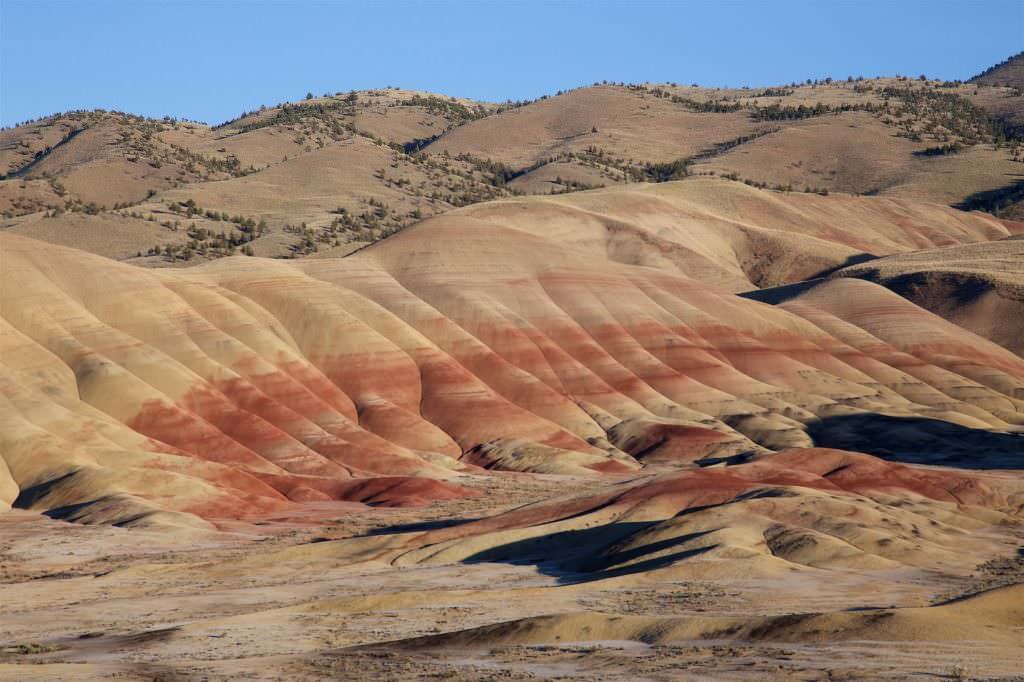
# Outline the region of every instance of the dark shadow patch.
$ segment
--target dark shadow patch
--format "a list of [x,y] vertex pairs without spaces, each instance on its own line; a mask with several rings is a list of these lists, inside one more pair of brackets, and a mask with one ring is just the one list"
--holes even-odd
[[991,213],[998,216],[1000,212],[1019,202],[1024,201],[1024,180],[1017,180],[1013,183],[999,188],[978,192],[968,196],[960,202],[953,206],[958,209],[968,211],[976,210]]
[[[687,534],[650,543],[646,545],[613,554],[616,547],[638,534],[662,521],[612,523],[596,527],[558,532],[513,542],[484,550],[465,559],[465,563],[492,562],[520,565],[534,565],[541,573],[558,578],[559,584],[573,584],[654,570],[697,556],[713,549],[716,545],[688,549],[665,554],[658,554],[708,534],[712,531]],[[636,561],[644,556],[651,556],[646,560]],[[627,565],[621,565],[630,561],[637,562]]]
[[128,648],[146,646],[151,644],[165,642],[177,636],[181,630],[181,626],[171,626],[161,628],[121,634],[112,634],[104,632],[87,633],[62,640],[61,644],[70,646],[81,652],[103,651],[109,652]]
[[695,460],[693,463],[703,468],[721,464],[731,466],[746,463],[754,460],[757,454],[752,451],[745,452],[727,456],[710,456]]
[[847,257],[843,262],[831,267],[825,269],[815,274],[811,277],[807,278],[809,280],[826,278],[835,273],[845,268],[880,259],[879,256],[866,252]]
[[919,417],[901,417],[872,413],[829,417],[807,425],[807,431],[815,446],[858,451],[892,461],[975,469],[1024,469],[1024,433],[996,432],[970,428],[942,420]]
[[[907,273],[890,279],[884,283],[890,289],[904,297],[913,301],[920,300],[925,304],[930,303],[928,298],[950,299],[958,305],[966,305],[995,289],[995,284],[980,277],[968,274],[940,273]],[[939,289],[929,296],[926,291],[929,287]]]
[[790,284],[738,293],[737,296],[773,305],[778,305],[794,298],[818,286],[826,281],[822,278],[806,280]]
[[171,639],[181,630],[181,626],[172,626],[170,627],[161,628],[122,635],[109,638],[108,641],[116,646],[136,646],[165,641]]
[[371,536],[387,535],[414,532],[429,531],[457,526],[477,521],[480,518],[450,518],[448,519],[442,519],[412,523],[398,524],[369,530],[365,535]]
[[87,128],[80,128],[70,132],[62,139],[54,145],[49,146],[44,149],[37,151],[32,160],[25,165],[12,171],[5,175],[0,175],[0,180],[19,178],[25,177],[34,170],[36,166],[48,157],[59,148],[68,143]]
[[46,497],[52,490],[73,477],[77,474],[78,470],[74,469],[62,475],[20,490],[19,494],[12,504],[12,507],[22,509],[29,509],[39,501]]
[[849,256],[842,262],[824,269],[801,281],[742,292],[736,295],[746,298],[774,305],[783,303],[804,293],[823,283],[832,275],[845,268],[876,260],[881,257],[865,252]]
[[916,304],[934,312],[953,305],[958,306],[967,305],[996,288],[994,283],[976,274],[942,271],[944,270],[909,272],[887,278],[883,278],[878,268],[870,268],[850,273],[846,276],[869,281],[883,286]]
[[600,556],[586,562],[579,566],[580,570],[590,573],[599,572],[605,573],[609,571],[614,573],[628,567],[629,573],[651,569],[647,568],[640,568],[652,562],[659,564],[663,561],[667,561],[666,565],[691,556],[695,556],[707,551],[711,547],[703,547],[674,553],[653,558],[646,561],[617,569],[615,567],[627,562],[636,560],[641,557],[661,552],[684,543],[703,537],[714,531],[709,530],[691,533],[651,543],[615,554],[613,559],[609,557]]

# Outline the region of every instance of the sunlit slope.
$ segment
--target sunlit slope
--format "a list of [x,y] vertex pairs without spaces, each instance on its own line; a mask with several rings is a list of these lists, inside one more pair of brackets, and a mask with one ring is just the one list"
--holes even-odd
[[1013,523],[1024,506],[1024,483],[1015,477],[950,470],[924,469],[883,462],[871,456],[830,449],[794,449],[736,466],[641,477],[595,493],[569,494],[468,523],[408,536],[395,561],[399,565],[435,565],[463,561],[549,561],[567,574],[587,579],[619,579],[619,586],[660,573],[660,579],[691,580],[745,577],[778,578],[795,574],[812,581],[820,571],[895,571],[926,568],[955,574],[974,569],[978,557],[1013,548],[1005,540],[985,532],[992,523]]
[[983,213],[967,213],[932,203],[871,197],[823,196],[760,190],[741,183],[711,178],[690,178],[680,182],[636,185],[557,196],[510,199],[470,206],[433,219],[432,224],[478,224],[480,228],[503,227],[573,245],[594,260],[646,266],[689,276],[705,283],[738,291],[807,279],[876,256],[1000,239],[1020,230],[1020,224],[1003,222]]
[[1024,356],[1024,240],[1020,237],[989,242],[900,254],[842,269],[835,276],[860,278],[882,284],[918,305]]
[[840,416],[864,413],[929,416],[977,429],[1006,429],[1023,421],[1024,361],[875,285],[846,279],[815,290],[810,297],[775,307],[735,297],[678,274],[604,260],[571,239],[479,224],[467,215],[415,227],[351,258],[293,263],[234,257],[187,271],[147,271],[14,235],[3,237],[3,503],[50,509],[74,518],[125,522],[165,508],[207,517],[247,515],[298,500],[352,498],[351,478],[395,476],[391,504],[467,492],[442,481],[478,466],[549,472],[625,471],[645,463],[674,463],[811,444],[809,425]]

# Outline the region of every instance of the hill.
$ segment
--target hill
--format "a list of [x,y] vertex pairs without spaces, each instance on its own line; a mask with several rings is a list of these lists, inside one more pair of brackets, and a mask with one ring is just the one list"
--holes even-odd
[[991,67],[969,80],[972,83],[1019,88],[1024,88],[1024,51],[1008,58],[1002,62]]
[[[800,648],[799,668],[863,678],[882,668],[896,676],[968,670],[987,675],[1014,675],[1019,659],[1019,526],[1024,496],[1019,470],[1024,424],[1024,360],[872,282],[846,276],[755,293],[768,303],[737,297],[702,273],[713,265],[741,286],[743,236],[769,231],[729,217],[757,207],[777,233],[822,240],[831,250],[856,237],[878,247],[985,237],[1008,228],[993,218],[892,199],[780,195],[728,181],[697,178],[678,183],[485,203],[426,220],[349,257],[294,260],[228,257],[191,268],[151,270],[10,233],[0,234],[0,500],[5,541],[0,597],[5,613],[0,675],[72,676],[185,674],[295,678],[387,676],[479,678],[488,670],[533,671],[542,666],[622,680],[694,669],[771,678]],[[846,232],[820,225],[834,203],[835,215],[872,229]],[[719,217],[695,199],[712,194]]]
[[[681,273],[704,276],[734,291],[789,282],[816,276],[859,259],[911,250],[1002,238],[1017,230],[1016,224],[933,204],[897,199],[773,191],[719,178],[696,176],[672,183],[646,183],[546,197],[522,197],[478,204],[443,214],[478,217],[481,227],[509,226],[541,233],[554,228],[567,235],[581,225],[603,226],[613,259],[659,266],[671,261]],[[118,211],[97,213],[34,214],[9,220],[8,231],[144,265],[183,265],[241,252],[262,256],[340,256],[400,228],[403,220],[413,222],[443,208],[408,193],[402,187],[377,185],[371,169],[390,160],[408,178],[428,178],[433,171],[359,137],[281,164],[258,175],[188,186],[166,192],[161,199]],[[339,195],[383,196],[337,207]],[[374,227],[362,226],[360,216],[372,219]],[[212,205],[225,208],[224,213],[205,208]],[[360,166],[368,183],[357,178]]]
[[740,291],[812,278],[853,262],[894,253],[1003,238],[1020,231],[1020,226],[975,213],[969,214],[942,206],[904,200],[869,197],[829,196],[761,190],[742,183],[707,177],[691,177],[683,181],[641,184],[547,197],[526,197],[484,203],[453,211],[427,222],[438,223],[469,219],[482,230],[511,229],[564,242],[585,250],[593,259],[648,266],[682,274],[727,290]]
[[845,268],[835,273],[835,277],[856,277],[881,284],[918,305],[1003,346],[1019,355],[1024,355],[1024,324],[1022,318],[1024,299],[1024,242],[1019,237],[986,243],[926,250],[892,256]]
[[[768,231],[721,220],[724,240],[716,247],[699,225],[676,231],[677,247],[657,242],[658,213],[632,226],[614,215],[640,215],[631,193],[608,191],[575,197],[489,204],[434,218],[348,258],[287,262],[233,257],[184,271],[151,272],[14,235],[3,234],[6,398],[7,503],[54,509],[74,504],[76,518],[145,518],[165,508],[200,516],[248,514],[297,499],[345,497],[352,478],[395,475],[450,480],[430,495],[457,495],[460,474],[479,467],[551,472],[628,471],[648,461],[691,461],[843,439],[843,422],[876,413],[922,420],[909,428],[923,438],[947,421],[966,429],[1008,429],[1020,424],[1024,366],[1019,357],[938,318],[877,285],[840,278],[774,308],[732,297],[709,272],[740,288],[747,275],[728,242],[764,240]],[[642,200],[677,211],[694,210],[685,197],[708,194],[698,183],[673,185],[683,196],[641,190]],[[841,215],[843,198],[799,197],[795,205],[778,204],[776,222],[800,231],[791,218],[832,201]],[[724,215],[766,198],[739,183],[702,183],[721,186]],[[881,222],[877,245],[927,239],[899,206],[903,233]],[[958,238],[998,235],[1000,224],[973,216],[976,226],[945,220]],[[890,201],[845,199],[862,218],[869,203],[884,216]],[[826,230],[839,244],[852,236]],[[152,499],[154,477],[163,481]]]
[[[179,265],[243,252],[272,257],[344,255],[427,217],[470,204],[522,194],[563,194],[597,187],[676,180],[689,175],[716,175],[783,190],[906,197],[1020,218],[1020,126],[1024,121],[1024,97],[1014,88],[904,78],[827,80],[755,89],[723,89],[671,84],[598,84],[531,101],[497,105],[413,91],[390,89],[330,94],[262,108],[215,127],[172,119],[154,120],[113,112],[71,112],[0,132],[0,227],[72,244],[80,225],[95,226],[81,242],[102,253],[151,265]],[[102,225],[137,226],[136,240],[123,228],[107,247]]]
[[703,88],[696,85],[599,83],[530,101],[494,104],[394,88],[327,94],[253,110],[217,126],[104,111],[68,112],[0,133],[0,679],[609,679],[991,679],[1018,676],[1024,631],[1024,329],[1022,92],[1011,85],[935,81],[922,77],[811,81],[764,88]]
[[[4,226],[32,224],[43,219],[59,221],[40,228],[41,235],[73,229],[62,224],[65,214],[116,215],[137,222],[140,236],[121,257],[151,250],[154,246],[186,243],[195,236],[167,235],[155,244],[147,239],[152,230],[137,221],[151,222],[172,232],[192,228],[226,234],[226,244],[197,239],[218,254],[235,252],[255,237],[242,223],[249,218],[267,223],[276,236],[257,248],[267,255],[300,255],[345,242],[349,251],[418,219],[460,205],[507,194],[486,171],[465,163],[435,163],[407,155],[404,149],[471,118],[486,115],[494,106],[410,91],[384,90],[326,96],[259,110],[217,127],[168,119],[156,121],[113,112],[79,112],[47,118],[0,133],[0,162],[7,169],[0,183],[0,209],[9,218]],[[167,211],[179,199],[202,206],[182,228],[182,211]],[[327,169],[334,174],[311,196],[308,180]],[[263,194],[269,185],[270,190],[257,212],[249,206],[253,191]],[[190,260],[188,250],[164,254],[166,260]],[[240,220],[211,224],[203,220],[213,215]],[[298,209],[283,198],[311,204],[311,209]]]
[[[929,200],[952,204],[984,190],[1007,186],[1018,170],[1012,148],[994,149],[978,144],[1007,134],[1000,121],[1024,111],[1020,95],[1008,88],[988,88],[980,98],[976,87],[902,78],[821,82],[760,89],[711,89],[673,85],[603,85],[572,91],[462,125],[426,147],[426,152],[490,159],[512,167],[515,185],[533,192],[559,191],[604,184],[672,179],[687,171],[733,175],[756,183],[862,194],[912,195]],[[971,152],[974,174],[941,172],[947,180],[941,189],[927,183],[927,176],[961,150]]]

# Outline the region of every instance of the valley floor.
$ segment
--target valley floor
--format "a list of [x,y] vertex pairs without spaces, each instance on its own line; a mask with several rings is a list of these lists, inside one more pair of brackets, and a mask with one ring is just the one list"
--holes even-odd
[[[950,679],[1010,677],[1021,672],[1022,648],[1002,641],[972,641],[972,632],[963,632],[961,641],[931,641],[919,632],[900,641],[831,640],[786,641],[788,620],[773,620],[750,640],[736,641],[726,628],[719,639],[678,641],[664,634],[688,619],[746,620],[809,612],[841,617],[866,609],[909,610],[994,588],[1014,599],[1024,576],[1024,556],[985,562],[967,576],[920,570],[821,570],[768,579],[736,572],[709,580],[684,579],[670,569],[624,573],[599,579],[563,571],[542,561],[460,563],[404,566],[378,558],[381,544],[563,494],[599,489],[610,481],[534,474],[496,474],[471,480],[486,496],[411,509],[378,509],[352,503],[316,503],[297,513],[253,523],[232,522],[214,534],[192,535],[70,524],[17,509],[0,516],[0,679],[234,680],[239,679],[589,679]],[[525,633],[537,617],[553,617],[560,634],[549,643],[531,644]],[[1021,529],[1003,524],[990,530],[1012,544],[1024,541]],[[491,625],[480,634],[446,639],[446,634]],[[616,634],[619,621],[643,625],[629,634]]]

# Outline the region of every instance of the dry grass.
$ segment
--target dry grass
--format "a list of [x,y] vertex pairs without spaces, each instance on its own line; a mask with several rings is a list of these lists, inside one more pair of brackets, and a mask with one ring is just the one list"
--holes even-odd
[[[1021,95],[1009,88],[896,79],[745,89],[715,89],[666,84],[637,86],[597,85],[511,107],[397,89],[341,93],[265,108],[218,127],[169,120],[155,121],[105,112],[72,113],[0,132],[0,168],[18,176],[0,183],[0,211],[10,218],[58,208],[109,212],[116,205],[131,204],[136,213],[160,211],[157,205],[192,197],[206,209],[264,220],[279,233],[252,246],[260,255],[289,256],[348,252],[417,220],[456,207],[518,192],[550,194],[681,175],[682,167],[654,167],[692,158],[696,172],[715,172],[773,186],[912,197],[951,204],[1012,185],[1020,177],[1018,154],[986,144],[942,120],[942,113],[883,96],[885,89],[959,95],[992,114],[1014,123],[1022,114]],[[875,107],[871,110],[788,120],[758,120],[759,107]],[[355,216],[377,212],[371,201],[388,204],[377,220],[356,220],[343,231],[324,229],[337,219],[330,211],[343,206]],[[965,139],[969,147],[959,154],[921,157],[925,148]],[[731,110],[711,114],[697,110],[709,102]],[[422,149],[418,160],[401,153],[403,144]],[[300,227],[304,222],[313,232],[279,232],[286,225]]]

